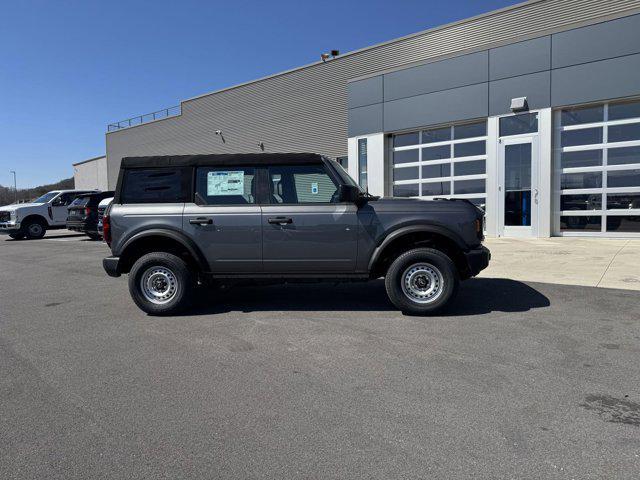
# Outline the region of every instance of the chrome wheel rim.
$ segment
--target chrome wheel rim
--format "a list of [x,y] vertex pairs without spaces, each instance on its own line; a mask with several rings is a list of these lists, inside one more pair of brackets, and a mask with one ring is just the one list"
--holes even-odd
[[141,277],[140,283],[141,291],[146,300],[152,303],[160,305],[169,303],[178,293],[180,286],[177,278],[173,272],[168,268],[160,266],[155,266],[147,269]]
[[42,226],[37,223],[33,223],[35,224],[30,224],[28,227],[29,234],[32,236],[39,236],[42,232]]
[[440,271],[431,264],[420,263],[409,266],[403,273],[401,282],[403,292],[407,298],[416,303],[425,304],[434,302],[441,296],[444,290],[444,280]]

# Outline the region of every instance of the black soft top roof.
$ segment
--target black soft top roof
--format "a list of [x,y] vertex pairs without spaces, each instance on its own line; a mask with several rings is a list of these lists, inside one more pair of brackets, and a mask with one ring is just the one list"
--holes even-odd
[[178,167],[228,165],[265,165],[263,164],[280,165],[294,163],[319,164],[323,162],[323,155],[312,153],[257,153],[253,154],[210,154],[188,155],[152,156],[136,157],[127,157],[123,158],[121,168]]

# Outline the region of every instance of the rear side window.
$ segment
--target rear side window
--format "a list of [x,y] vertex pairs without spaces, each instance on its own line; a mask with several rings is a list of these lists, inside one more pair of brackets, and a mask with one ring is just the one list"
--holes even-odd
[[121,195],[121,203],[167,203],[186,202],[189,195],[190,169],[186,168],[159,168],[157,169],[135,169],[125,170]]
[[196,175],[196,191],[195,195],[196,203],[200,205],[247,205],[256,203],[256,195],[255,168],[251,167],[198,167]]
[[77,198],[71,203],[70,207],[82,207],[87,206],[89,202],[91,197],[87,196],[82,196]]
[[269,167],[269,176],[271,192],[271,204],[278,204],[334,203],[338,201],[336,193],[337,187],[323,165],[288,165],[286,166],[275,166]]

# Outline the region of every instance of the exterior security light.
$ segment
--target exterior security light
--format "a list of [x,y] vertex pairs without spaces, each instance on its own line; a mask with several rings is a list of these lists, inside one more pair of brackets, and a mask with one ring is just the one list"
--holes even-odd
[[326,53],[322,53],[321,55],[321,59],[323,62],[327,62],[325,61],[330,58],[330,54]]
[[515,98],[511,99],[511,101],[510,110],[515,113],[515,112],[519,112],[529,110],[528,105],[527,98],[525,97],[518,97],[520,98]]
[[264,151],[265,147],[263,142],[261,140],[258,144],[258,146],[260,150]]

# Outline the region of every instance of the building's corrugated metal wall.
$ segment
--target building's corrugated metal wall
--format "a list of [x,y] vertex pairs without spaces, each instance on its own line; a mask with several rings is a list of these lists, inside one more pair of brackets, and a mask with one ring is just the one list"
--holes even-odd
[[[109,184],[115,186],[120,159],[124,156],[160,154],[246,152],[259,152],[258,143],[264,141],[265,151],[306,151],[323,153],[333,156],[344,156],[347,151],[347,83],[349,79],[461,52],[519,40],[567,28],[585,22],[622,15],[640,10],[640,0],[543,0],[526,3],[520,6],[395,41],[290,72],[183,102],[180,116],[159,121],[107,134],[107,154],[109,161]],[[218,129],[222,130],[225,142],[213,132]]]

